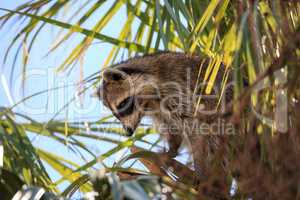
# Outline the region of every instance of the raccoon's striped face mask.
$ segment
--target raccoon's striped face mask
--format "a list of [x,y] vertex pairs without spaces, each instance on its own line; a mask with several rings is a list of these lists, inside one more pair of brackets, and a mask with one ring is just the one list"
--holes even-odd
[[122,67],[118,68],[110,68],[104,71],[103,76],[103,80],[101,85],[98,89],[98,95],[103,104],[111,110],[115,117],[119,119],[123,126],[128,136],[132,135],[140,122],[140,121],[143,116],[142,108],[141,110],[140,107],[144,103],[139,99],[136,85],[141,81],[143,72],[129,67]]

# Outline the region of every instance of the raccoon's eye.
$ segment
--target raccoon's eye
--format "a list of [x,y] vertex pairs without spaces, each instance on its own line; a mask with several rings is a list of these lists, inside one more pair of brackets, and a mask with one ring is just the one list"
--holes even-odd
[[120,117],[128,116],[129,115],[133,113],[135,105],[135,99],[132,95],[131,97],[128,97],[123,100],[117,107],[117,112]]

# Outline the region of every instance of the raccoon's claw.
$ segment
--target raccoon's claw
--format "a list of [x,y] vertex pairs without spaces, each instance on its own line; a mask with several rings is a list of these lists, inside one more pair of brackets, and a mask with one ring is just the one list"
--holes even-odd
[[160,153],[161,155],[166,156],[170,158],[174,158],[178,155],[178,151],[174,149],[170,148],[172,149],[170,149],[166,150],[168,149],[163,149]]

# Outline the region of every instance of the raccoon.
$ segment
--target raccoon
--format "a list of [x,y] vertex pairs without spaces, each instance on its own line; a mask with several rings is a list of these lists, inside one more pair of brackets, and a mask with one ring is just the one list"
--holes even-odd
[[[217,74],[211,74],[212,70],[208,69],[209,63],[209,59],[203,59],[199,56],[175,52],[160,52],[139,57],[135,57],[107,68],[103,73],[102,83],[98,89],[98,95],[103,104],[109,108],[117,119],[119,119],[129,136],[133,134],[143,117],[149,117],[153,120],[155,129],[167,140],[169,145],[168,154],[172,157],[176,156],[182,143],[185,143],[194,158],[195,168],[200,165],[202,175],[205,174],[205,170],[209,165],[210,153],[214,151],[222,142],[216,132],[219,126],[210,127],[210,125],[218,121],[217,115],[223,111],[221,108],[220,98],[228,102],[232,97],[232,88],[228,89],[222,94],[221,84],[225,76],[229,81],[231,78],[231,73],[221,64]],[[204,94],[208,87],[208,77],[216,76],[211,94]]]

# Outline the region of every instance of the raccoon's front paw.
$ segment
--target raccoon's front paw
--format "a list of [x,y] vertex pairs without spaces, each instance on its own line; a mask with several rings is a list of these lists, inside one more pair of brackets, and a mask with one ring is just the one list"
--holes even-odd
[[175,158],[178,154],[178,149],[169,149],[166,153],[168,157],[173,158]]

